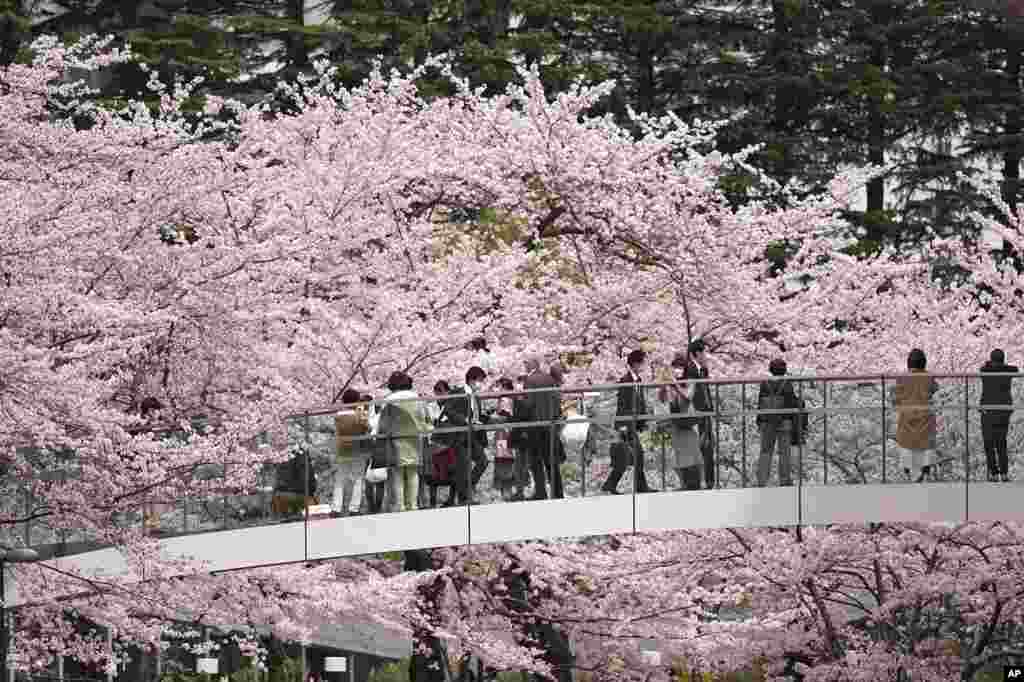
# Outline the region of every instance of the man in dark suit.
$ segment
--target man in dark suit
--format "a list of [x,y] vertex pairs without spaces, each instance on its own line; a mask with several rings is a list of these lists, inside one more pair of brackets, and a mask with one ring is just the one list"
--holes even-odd
[[[980,401],[982,407],[981,422],[989,481],[1008,481],[1008,454],[1007,441],[1013,401],[1011,384],[1013,377],[1009,376],[982,377],[982,395]],[[1016,373],[1020,370],[1016,366],[1006,365],[1004,352],[1000,349],[995,349],[990,354],[990,360],[979,371],[984,374],[997,373]]]
[[[476,487],[488,465],[488,460],[486,456],[487,432],[479,429],[473,431],[470,437],[467,432],[451,440],[456,453],[455,481],[452,487],[454,492],[444,506],[451,506],[455,504],[476,504],[475,495]],[[490,420],[488,415],[483,413],[479,395],[487,374],[482,368],[474,366],[467,371],[465,388],[453,390],[453,396],[445,401],[444,412],[446,419],[445,426],[462,427],[487,424]],[[469,470],[470,462],[473,462],[473,470]]]
[[[713,429],[713,421],[711,416],[705,416],[700,418],[697,425],[700,438],[700,445],[703,461],[704,476],[707,489],[715,488],[716,476],[716,470],[714,458]],[[688,344],[688,358],[685,375],[687,379],[708,379],[709,375],[707,367],[705,342],[700,338]],[[710,384],[703,382],[695,385],[693,401],[694,409],[699,412],[714,412],[714,405]]]
[[[627,385],[619,388],[617,394],[617,409],[616,413],[618,417],[627,417],[648,414],[643,388],[638,385],[642,382],[641,374],[646,362],[646,354],[640,350],[634,350],[627,356],[628,373],[619,379],[618,383]],[[646,427],[645,421],[635,419],[627,422],[616,422],[616,428],[622,441],[631,453],[634,466],[634,477],[636,484],[636,491],[642,493],[658,491],[649,487],[645,476],[644,455],[638,433]],[[613,459],[611,471],[601,490],[609,494],[622,494],[616,489],[624,473],[627,463]]]
[[[558,434],[552,432],[553,426],[540,426],[530,429],[529,437],[530,467],[534,481],[534,494],[531,499],[538,500],[547,499],[547,479],[550,475],[552,486],[552,496],[557,499],[563,498],[564,494],[559,464],[551,458],[558,451],[553,449],[553,439],[558,439]],[[560,397],[558,391],[550,391],[528,393],[524,400],[524,412],[529,415],[531,421],[553,421],[561,418]],[[529,358],[525,364],[527,375],[524,381],[524,389],[549,389],[558,386],[556,381],[550,374],[542,372],[539,358]]]

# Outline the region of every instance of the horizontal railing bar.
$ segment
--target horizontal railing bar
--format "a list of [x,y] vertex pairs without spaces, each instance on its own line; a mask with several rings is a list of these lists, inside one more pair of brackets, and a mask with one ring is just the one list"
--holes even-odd
[[[555,393],[573,395],[596,393],[609,393],[624,388],[639,388],[647,390],[670,387],[682,384],[736,385],[788,381],[796,383],[873,382],[885,380],[926,376],[935,380],[971,378],[979,379],[1005,377],[1022,377],[1020,373],[976,373],[886,373],[882,374],[805,376],[801,375],[732,377],[724,378],[687,379],[678,381],[604,384],[577,386],[562,386],[522,389],[505,392],[493,392],[474,394],[478,400],[491,401],[504,397],[520,397],[535,394]],[[316,406],[309,409],[287,415],[284,419],[294,419],[332,414],[339,409],[356,405],[414,402],[441,402],[449,400],[465,400],[471,394],[463,393],[390,399],[386,397],[360,403],[348,404],[337,403],[329,406]]]
[[[547,420],[477,424],[462,426],[432,427],[423,431],[389,434],[346,436],[346,442],[359,442],[393,438],[411,438],[439,434],[465,434],[469,432],[510,430],[532,428],[545,428],[575,424],[596,424],[606,426],[618,423],[630,424],[635,421],[654,422],[665,422],[682,419],[715,417],[726,418],[765,415],[791,415],[802,414],[815,415],[872,412],[880,412],[881,406],[855,407],[829,407],[788,408],[767,410],[695,411],[687,413],[629,415],[609,417],[596,417],[576,416]],[[963,405],[909,406],[898,411],[936,413],[951,412],[962,413]],[[968,407],[973,411],[984,411],[997,408],[986,405],[984,408]]]

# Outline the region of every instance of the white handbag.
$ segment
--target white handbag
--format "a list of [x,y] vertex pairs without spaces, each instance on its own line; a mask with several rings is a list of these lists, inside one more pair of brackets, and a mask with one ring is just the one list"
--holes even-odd
[[387,480],[388,472],[388,467],[382,467],[374,468],[370,467],[367,471],[365,479],[368,483],[376,484],[385,482]]

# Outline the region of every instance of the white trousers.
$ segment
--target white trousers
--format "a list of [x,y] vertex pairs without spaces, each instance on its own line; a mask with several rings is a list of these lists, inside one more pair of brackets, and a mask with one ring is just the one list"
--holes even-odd
[[345,459],[336,463],[334,474],[334,490],[331,505],[333,511],[344,514],[360,511],[360,505],[363,500],[363,491],[366,471],[369,457],[357,455],[349,459]]
[[909,470],[911,479],[915,481],[919,478],[924,467],[934,467],[935,451],[932,449],[917,449],[901,448],[901,459],[902,469],[905,471]]

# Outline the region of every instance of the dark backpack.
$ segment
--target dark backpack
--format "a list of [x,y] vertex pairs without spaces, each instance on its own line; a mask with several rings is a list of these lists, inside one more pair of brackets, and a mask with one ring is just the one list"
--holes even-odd
[[[761,392],[758,409],[761,410],[782,410],[787,408],[785,392],[786,382],[780,381],[778,382],[772,382],[768,384],[769,390]],[[771,423],[779,423],[782,419],[787,417],[787,415],[777,414],[759,414],[760,421]],[[775,384],[774,391],[771,384]]]

